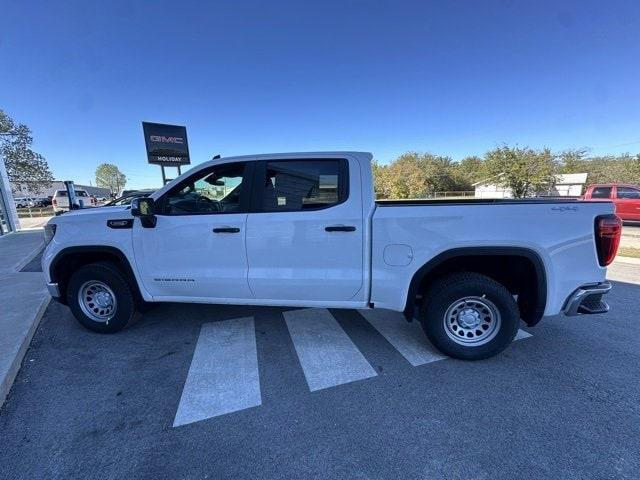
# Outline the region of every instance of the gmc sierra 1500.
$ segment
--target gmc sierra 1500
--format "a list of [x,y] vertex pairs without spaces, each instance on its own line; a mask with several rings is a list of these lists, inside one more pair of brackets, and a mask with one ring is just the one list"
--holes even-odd
[[601,298],[612,287],[606,280],[606,267],[615,257],[622,227],[611,203],[549,200],[374,201],[370,153],[323,152],[261,155],[216,159],[197,166],[146,198],[135,199],[130,208],[96,208],[70,212],[50,220],[45,231],[47,244],[42,263],[51,296],[68,305],[81,324],[97,332],[116,332],[135,320],[136,312],[150,302],[187,302],[367,309],[380,308],[404,312],[407,319],[418,318],[432,343],[445,354],[464,359],[479,359],[495,355],[511,344],[521,320],[533,327],[544,315],[605,313],[609,308]]

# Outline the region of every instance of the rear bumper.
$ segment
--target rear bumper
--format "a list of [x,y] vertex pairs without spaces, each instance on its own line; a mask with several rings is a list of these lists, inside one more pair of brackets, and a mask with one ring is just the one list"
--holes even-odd
[[602,300],[602,296],[606,294],[611,290],[612,286],[610,282],[605,281],[597,284],[587,285],[582,286],[573,292],[566,301],[563,310],[564,314],[568,316],[573,316],[583,314],[595,314],[606,313],[609,309],[609,305]]

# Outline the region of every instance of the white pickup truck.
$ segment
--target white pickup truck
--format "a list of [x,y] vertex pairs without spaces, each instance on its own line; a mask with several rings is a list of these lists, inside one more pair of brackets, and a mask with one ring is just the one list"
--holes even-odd
[[98,332],[116,332],[132,322],[139,310],[152,302],[174,302],[367,309],[376,308],[403,312],[408,321],[418,318],[431,342],[445,354],[462,359],[483,359],[503,351],[515,336],[521,320],[532,327],[544,316],[604,313],[609,308],[602,298],[612,287],[606,280],[606,267],[615,257],[622,228],[612,203],[534,199],[526,200],[434,201],[430,200],[374,201],[370,153],[324,152],[260,155],[216,159],[197,166],[146,198],[135,199],[130,207],[104,207],[70,212],[50,220],[45,231],[47,245],[42,262],[51,295],[68,306],[85,327]]
[[[69,210],[69,198],[66,190],[56,190],[52,199],[52,204],[55,215],[59,215]],[[85,208],[95,206],[96,202],[88,193],[86,190],[80,189],[75,189],[76,201],[81,208]]]

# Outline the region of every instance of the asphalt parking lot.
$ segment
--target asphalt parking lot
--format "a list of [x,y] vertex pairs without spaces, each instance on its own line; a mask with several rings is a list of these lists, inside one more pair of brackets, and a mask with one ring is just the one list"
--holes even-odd
[[51,304],[32,342],[21,371],[0,414],[0,478],[424,478],[435,479],[570,478],[637,478],[640,470],[640,384],[637,368],[640,351],[637,300],[640,293],[639,265],[615,264],[610,271],[616,286],[609,299],[612,307],[609,315],[546,319],[538,326],[527,330],[505,353],[493,359],[472,363],[442,358],[427,345],[419,329],[391,315],[379,316],[347,310],[312,310],[170,304],[154,307],[134,327],[112,336],[94,334],[80,327],[65,306]]

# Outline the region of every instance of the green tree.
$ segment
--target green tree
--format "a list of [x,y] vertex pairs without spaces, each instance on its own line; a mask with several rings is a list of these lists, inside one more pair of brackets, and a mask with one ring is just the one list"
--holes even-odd
[[112,194],[120,194],[125,185],[127,180],[126,175],[121,172],[116,165],[105,163],[98,165],[95,173],[96,183],[97,186],[105,188],[109,188]]
[[0,154],[4,159],[9,180],[15,188],[25,184],[32,193],[38,193],[51,184],[53,177],[45,158],[31,149],[33,140],[31,131],[25,124],[16,124],[4,111],[0,110]]
[[587,157],[588,149],[584,148],[572,149],[563,151],[559,155],[559,160],[560,162],[559,169],[561,173],[585,173],[586,164],[588,161]]
[[540,192],[548,191],[555,184],[555,175],[558,170],[558,163],[555,157],[549,149],[537,150],[529,148],[509,147],[505,145],[485,153],[485,170],[489,178],[498,185],[511,189],[514,198],[521,198],[534,195]]
[[449,157],[435,155],[428,153],[407,152],[401,155],[388,165],[382,165],[376,162],[373,163],[373,169],[375,190],[377,198],[386,198],[399,199],[432,197],[435,192],[469,190],[471,186],[469,181],[460,168],[459,164],[455,162]]
[[463,159],[455,165],[455,174],[459,177],[463,187],[458,190],[473,190],[473,184],[484,179],[486,175],[484,167],[484,163],[483,159],[477,156],[470,156]]
[[629,164],[627,168],[628,170],[628,175],[629,181],[634,183],[640,186],[640,154],[638,154],[629,160]]
[[388,198],[402,199],[413,198],[418,198],[426,196],[428,189],[428,181],[427,172],[421,162],[418,153],[410,152],[402,155],[388,166],[386,168],[384,179],[384,191],[388,193]]

